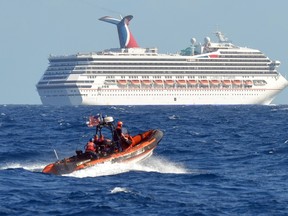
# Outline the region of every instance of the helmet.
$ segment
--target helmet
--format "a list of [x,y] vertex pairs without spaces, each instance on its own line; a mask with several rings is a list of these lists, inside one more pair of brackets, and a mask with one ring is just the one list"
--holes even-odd
[[122,126],[123,124],[123,122],[119,121],[118,120],[117,126]]
[[94,141],[93,138],[90,138],[89,141],[92,142]]

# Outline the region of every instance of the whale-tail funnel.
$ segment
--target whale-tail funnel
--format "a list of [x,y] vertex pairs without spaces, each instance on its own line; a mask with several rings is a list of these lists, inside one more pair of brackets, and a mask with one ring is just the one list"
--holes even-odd
[[118,33],[120,45],[121,48],[132,48],[139,47],[136,41],[133,36],[128,27],[130,20],[134,17],[131,15],[127,15],[129,16],[126,16],[121,20],[107,16],[101,18],[98,20],[104,21],[109,23],[114,24],[117,26]]

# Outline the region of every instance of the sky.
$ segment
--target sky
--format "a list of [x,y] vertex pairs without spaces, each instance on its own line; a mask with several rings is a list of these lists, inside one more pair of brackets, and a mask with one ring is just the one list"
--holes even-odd
[[[113,0],[0,0],[0,62],[1,66],[0,91],[0,104],[41,104],[36,88],[37,83],[48,66],[48,58],[50,54],[57,55],[66,55],[81,52],[99,51],[105,49],[119,47],[118,37],[115,26],[97,20],[106,15],[117,17],[128,15],[133,15],[134,19],[130,23],[130,28],[138,44],[142,47],[157,47],[160,53],[175,53],[190,45],[190,39],[194,37],[200,42],[207,36],[216,41],[213,32],[219,30],[235,44],[241,46],[258,49],[268,56],[271,60],[279,60],[281,64],[278,71],[288,79],[288,47],[287,43],[288,33],[287,23],[288,19],[288,1],[282,0],[243,0],[239,1],[227,0]],[[273,104],[288,104],[288,87],[274,99]]]

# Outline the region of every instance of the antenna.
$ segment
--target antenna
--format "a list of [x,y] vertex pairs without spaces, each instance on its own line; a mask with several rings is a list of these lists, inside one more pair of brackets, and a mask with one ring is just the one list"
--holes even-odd
[[58,161],[59,159],[58,155],[55,149],[53,149],[56,157],[57,159]]
[[215,33],[218,38],[219,42],[219,43],[228,42],[228,38],[226,38],[222,32],[218,31],[216,32]]
[[191,38],[190,43],[191,41],[191,55],[193,56],[195,52],[195,48],[196,40],[195,38]]

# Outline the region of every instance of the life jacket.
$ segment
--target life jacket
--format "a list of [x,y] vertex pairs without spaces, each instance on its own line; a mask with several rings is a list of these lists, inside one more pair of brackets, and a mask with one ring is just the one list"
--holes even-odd
[[95,151],[95,149],[96,151],[95,146],[93,142],[88,142],[86,146],[86,147],[85,151]]

